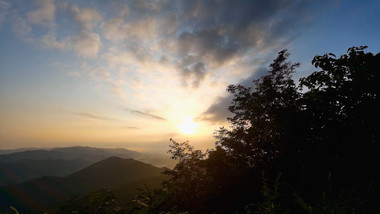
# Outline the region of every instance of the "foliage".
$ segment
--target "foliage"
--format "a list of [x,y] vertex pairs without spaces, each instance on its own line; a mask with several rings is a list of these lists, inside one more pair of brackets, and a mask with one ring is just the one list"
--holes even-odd
[[[13,206],[9,206],[9,208],[12,212],[10,213],[15,214],[19,214],[18,210],[14,207]],[[5,214],[9,214],[7,213],[9,212],[5,213]],[[0,211],[0,213],[1,213],[1,212]]]
[[64,204],[60,205],[58,213],[67,214],[65,213],[96,214],[106,214],[121,213],[122,211],[115,198],[111,191],[102,191],[92,190],[90,193],[83,197],[79,198],[75,197],[65,202]]
[[279,155],[281,144],[286,143],[287,139],[288,120],[297,109],[296,102],[299,95],[291,75],[299,65],[298,63],[294,64],[286,61],[289,54],[286,50],[282,50],[270,66],[268,74],[253,82],[253,88],[240,85],[230,85],[227,89],[233,96],[233,100],[229,109],[235,116],[228,119],[231,124],[232,130],[222,128],[216,136],[218,140],[216,144],[226,151],[227,155],[236,160],[240,167],[245,167],[264,166]]
[[316,201],[312,202],[313,204],[306,202],[302,197],[295,193],[294,195],[297,203],[303,208],[305,212],[310,214],[317,213],[342,213],[340,214],[348,213],[352,214],[357,213],[366,213],[364,208],[356,201],[354,196],[353,198],[354,193],[353,191],[347,192],[349,191],[343,190],[337,194],[334,191],[331,181],[331,172],[329,172],[327,185],[325,190],[321,192],[319,197]]
[[138,192],[132,201],[131,208],[131,213],[142,213],[146,214],[165,213],[169,213],[173,208],[169,206],[170,195],[164,190],[166,189],[151,189],[147,186],[145,185],[140,188],[138,188]]
[[207,192],[207,188],[210,182],[208,178],[207,173],[205,166],[204,158],[207,153],[203,153],[199,150],[195,150],[193,146],[189,145],[187,141],[186,142],[178,143],[171,139],[172,144],[169,151],[172,155],[172,159],[179,161],[172,170],[168,170],[164,173],[171,176],[171,179],[165,183],[166,188],[173,190],[178,206],[182,208],[186,211],[193,211],[201,209],[203,204],[201,202],[205,199]]
[[263,184],[261,192],[265,200],[258,206],[259,210],[258,209],[259,213],[266,214],[274,214],[279,212],[279,199],[280,195],[279,190],[279,185],[280,185],[279,181],[281,177],[281,173],[278,175],[272,187],[269,185],[264,172],[262,172],[262,176]]

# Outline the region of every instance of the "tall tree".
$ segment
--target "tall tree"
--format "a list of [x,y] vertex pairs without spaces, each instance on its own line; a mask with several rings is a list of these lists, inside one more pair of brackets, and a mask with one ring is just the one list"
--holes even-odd
[[287,61],[289,54],[286,49],[279,53],[277,58],[273,61],[267,74],[253,82],[253,87],[247,87],[240,85],[230,85],[227,90],[233,95],[233,100],[229,109],[235,116],[228,119],[232,126],[230,130],[223,128],[218,132],[216,145],[221,147],[236,163],[240,167],[248,168],[258,166],[264,166],[279,155],[280,149],[283,144],[287,144],[291,137],[288,132],[289,128],[292,126],[291,121],[292,117],[298,110],[297,101],[300,95],[294,82],[291,75],[295,72],[295,68],[299,66],[299,63],[293,64]]

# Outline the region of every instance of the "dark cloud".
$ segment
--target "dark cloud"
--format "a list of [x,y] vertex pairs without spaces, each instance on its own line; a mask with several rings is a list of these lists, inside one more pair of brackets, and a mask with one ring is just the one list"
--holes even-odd
[[163,0],[135,0],[132,5],[131,5],[133,9],[140,12],[141,13],[156,13],[162,10],[162,9],[170,6],[169,1]]
[[[213,124],[224,123],[227,121],[227,118],[232,116],[232,114],[228,109],[228,108],[231,104],[233,97],[231,94],[227,94],[227,95],[219,97],[216,100],[208,109],[199,116],[196,118],[199,120],[207,121]],[[262,67],[253,72],[252,75],[245,79],[241,80],[238,84],[248,87],[254,86],[252,85],[253,81],[259,78],[264,75],[267,71],[268,70]]]
[[190,79],[191,81],[192,79],[191,84],[193,88],[197,88],[202,80],[205,78],[206,72],[206,68],[204,63],[192,56],[186,56],[182,61],[179,67],[182,71],[181,74],[183,78],[183,82],[181,83],[185,86],[189,86],[186,80]]
[[146,117],[152,119],[166,121],[166,119],[162,117],[146,112],[143,112],[138,110],[128,109],[129,108],[125,109],[127,111],[133,114],[140,116]]
[[[134,55],[142,62],[148,62],[162,59],[155,59],[154,51],[159,50],[159,55],[165,54],[164,61],[176,67],[183,86],[197,88],[209,77],[213,78],[222,69],[235,63],[254,63],[255,59],[265,54],[282,49],[303,32],[313,21],[313,16],[319,9],[313,1],[275,0],[193,0],[189,1],[167,0],[127,0],[130,11],[128,18],[117,23],[107,23],[113,26],[108,29],[112,35],[108,35],[109,39],[113,38],[125,42],[122,47]],[[120,4],[126,4],[123,0]],[[318,0],[318,5],[322,5]]]
[[118,121],[118,120],[113,118],[105,117],[90,113],[74,113],[76,114],[86,118],[101,120],[107,120]]
[[207,121],[211,123],[212,124],[224,123],[227,121],[227,117],[228,117],[232,116],[231,112],[228,110],[228,106],[229,106],[232,100],[232,95],[228,95],[223,97],[218,97],[216,100],[206,111],[196,118],[198,120]]
[[242,80],[238,83],[238,84],[242,85],[246,87],[251,87],[253,85],[253,81],[258,79],[263,76],[268,72],[268,68],[261,67],[257,69],[247,78]]
[[[252,0],[230,1],[226,0],[210,1],[199,0],[197,1],[181,1],[177,2],[179,10],[179,19],[181,24],[177,30],[177,36],[176,41],[178,45],[177,53],[180,58],[184,58],[193,57],[193,64],[202,63],[204,68],[201,73],[191,69],[186,65],[182,64],[180,71],[184,81],[194,81],[193,87],[197,87],[205,78],[209,73],[207,68],[212,64],[221,67],[234,58],[243,58],[247,52],[255,53],[256,56],[264,52],[271,51],[275,48],[280,48],[290,42],[302,32],[312,20],[311,5],[310,1],[270,0]],[[187,75],[190,73],[194,75]]]
[[197,31],[189,33],[190,32],[184,32],[179,36],[178,41],[179,50],[180,54],[185,55],[189,53],[195,56],[202,56],[201,58],[215,62],[220,64],[228,60],[233,56],[239,51],[239,44],[236,42],[231,40],[228,34],[225,34],[229,31],[224,27],[213,27],[211,28],[207,28]]

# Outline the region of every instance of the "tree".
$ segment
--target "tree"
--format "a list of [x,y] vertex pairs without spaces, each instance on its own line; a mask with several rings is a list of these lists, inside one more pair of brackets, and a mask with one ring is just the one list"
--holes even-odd
[[[328,207],[317,207],[328,205],[334,208],[330,210],[343,210],[347,212],[356,212],[359,206],[363,212],[374,213],[380,210],[378,203],[380,188],[380,176],[378,170],[380,162],[379,119],[380,104],[379,100],[380,84],[379,74],[380,70],[380,54],[364,53],[365,47],[353,47],[348,49],[348,53],[337,58],[333,53],[315,57],[312,62],[318,70],[301,80],[297,87],[291,75],[300,64],[288,62],[289,53],[285,50],[279,52],[277,57],[270,66],[268,73],[253,82],[253,86],[231,85],[226,90],[234,96],[229,110],[235,115],[228,119],[231,125],[230,129],[222,127],[217,133],[215,149],[205,153],[196,150],[186,142],[181,144],[173,141],[170,152],[179,162],[173,170],[168,172],[172,177],[167,186],[175,192],[173,203],[178,205],[182,211],[189,211],[193,213],[217,213],[243,211],[246,204],[273,206],[265,212],[302,212],[306,206],[308,210],[329,210]],[[266,194],[260,195],[260,190]],[[263,171],[265,178],[261,177]]]
[[289,130],[292,125],[291,120],[293,116],[298,110],[297,101],[300,95],[294,82],[291,75],[295,72],[295,68],[299,66],[299,63],[293,64],[287,61],[289,54],[286,49],[278,53],[278,56],[271,65],[268,74],[253,82],[253,88],[240,85],[229,85],[227,91],[233,95],[233,100],[229,109],[234,115],[233,117],[228,119],[231,124],[232,129],[221,128],[216,137],[218,140],[216,144],[226,151],[227,155],[234,160],[239,167],[248,168],[259,166],[265,166],[278,156],[281,150],[281,147],[289,142],[291,137]]
[[204,158],[208,152],[204,153],[199,150],[195,150],[188,142],[178,143],[170,138],[171,143],[169,153],[173,154],[171,158],[178,161],[174,169],[165,171],[165,174],[171,175],[171,179],[164,185],[169,189],[175,190],[173,196],[181,212],[182,211],[191,211],[195,213],[203,209],[203,204],[209,183],[206,169],[204,165]]
[[354,190],[358,202],[361,206],[365,204],[369,207],[375,204],[375,199],[374,192],[380,189],[380,175],[376,167],[380,165],[379,117],[380,105],[379,99],[380,91],[379,81],[380,67],[380,54],[364,53],[366,46],[348,48],[347,53],[338,58],[332,53],[314,57],[312,62],[316,68],[322,69],[300,80],[300,86],[307,89],[302,98],[303,114],[308,122],[305,131],[305,144],[302,149],[308,163],[309,171],[314,171],[313,176],[322,171],[332,171],[332,183],[338,191]]
[[109,214],[122,213],[122,210],[111,191],[104,191],[92,190],[90,193],[80,198],[74,197],[60,205],[57,213],[80,213],[87,214],[85,213],[98,214]]

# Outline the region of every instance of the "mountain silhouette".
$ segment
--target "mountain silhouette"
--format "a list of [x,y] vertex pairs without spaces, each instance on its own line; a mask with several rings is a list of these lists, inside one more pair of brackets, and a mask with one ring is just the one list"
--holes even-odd
[[46,176],[23,183],[6,186],[0,188],[0,198],[2,198],[0,205],[0,211],[4,211],[8,210],[9,205],[16,207],[21,211],[32,210],[37,210],[41,211],[45,210],[50,206],[60,203],[73,197],[83,195],[94,189],[114,189],[119,187],[128,185],[128,183],[137,183],[141,180],[162,177],[163,168],[159,168],[142,162],[131,159],[125,159],[117,157],[111,157],[98,162],[77,172],[65,177]]
[[[7,154],[0,155],[0,186],[4,186],[23,182],[45,176],[67,176],[92,164],[110,157],[131,158],[159,167],[166,167],[170,168],[174,166],[176,162],[163,155],[137,152],[121,148],[110,149],[112,148],[75,147],[66,147],[68,148],[41,149],[25,150],[27,151],[19,150],[14,151],[10,150]],[[3,151],[5,154],[6,150]]]
[[71,174],[76,171],[78,171],[92,164],[93,162],[88,160],[80,159],[65,160],[61,159],[47,159],[41,160],[25,159],[14,161],[13,162],[0,164],[0,186],[4,186],[9,185],[15,183],[21,183],[33,179],[44,176],[66,176]]

